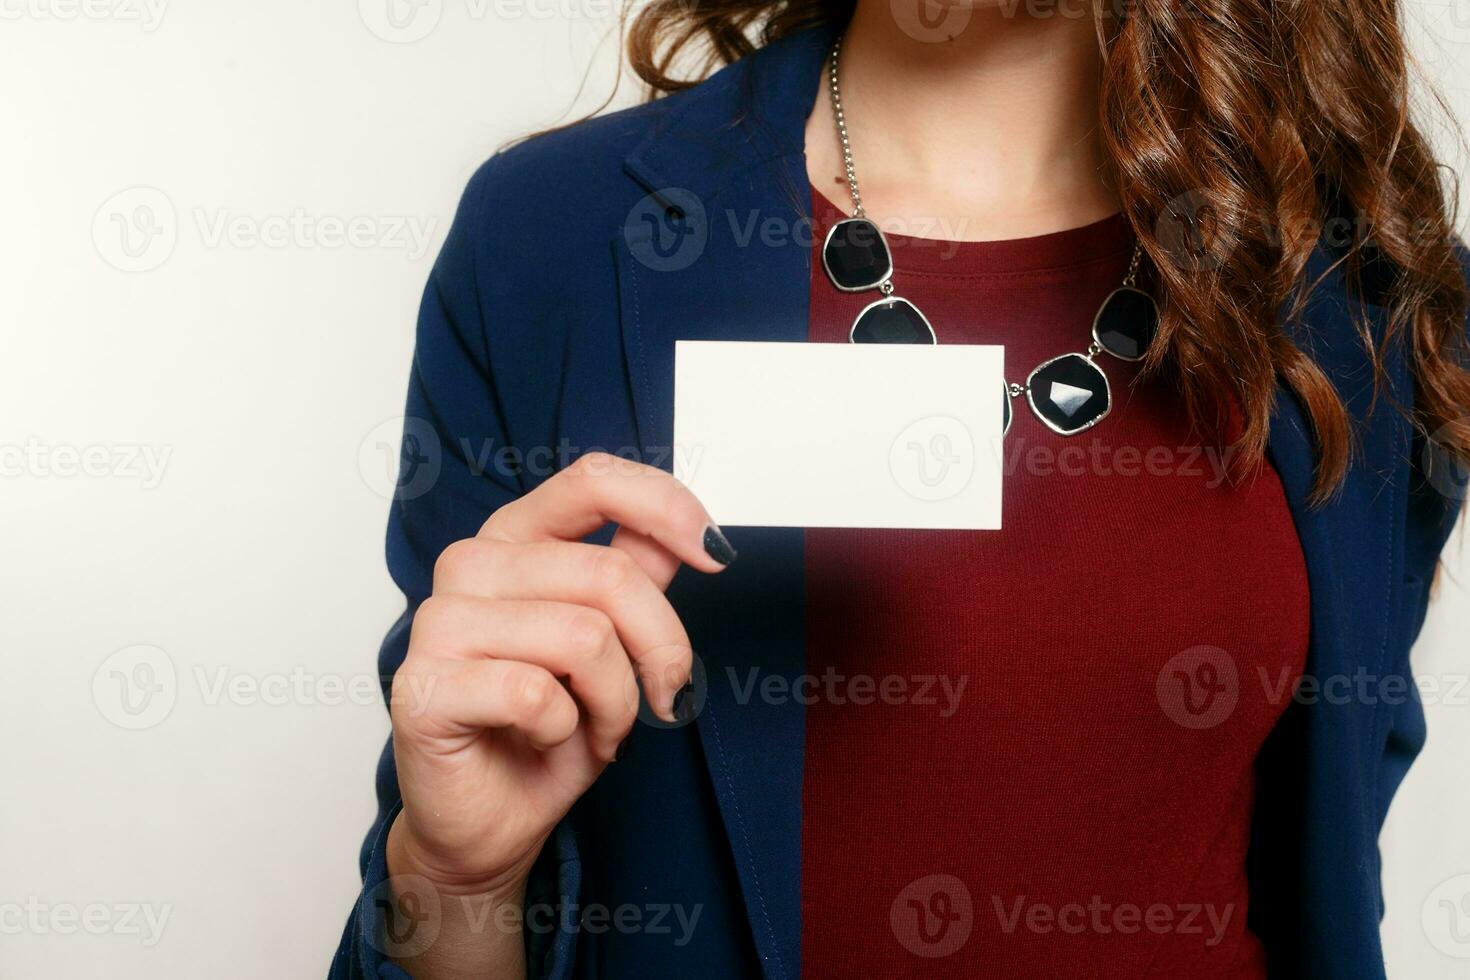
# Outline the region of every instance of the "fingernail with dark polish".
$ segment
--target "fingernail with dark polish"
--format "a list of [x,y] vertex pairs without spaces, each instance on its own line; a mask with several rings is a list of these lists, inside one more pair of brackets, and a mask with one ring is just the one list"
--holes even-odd
[[687,683],[676,691],[671,704],[671,713],[675,721],[679,723],[686,723],[694,717],[695,707],[692,683]]
[[722,565],[728,566],[737,558],[737,552],[716,525],[709,525],[704,532],[703,542],[704,548],[707,554]]

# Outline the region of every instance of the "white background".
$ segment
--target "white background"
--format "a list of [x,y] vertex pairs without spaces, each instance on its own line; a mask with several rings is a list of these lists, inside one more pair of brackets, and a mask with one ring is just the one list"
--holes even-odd
[[[265,0],[236,4],[147,0],[0,0],[0,215],[0,444],[10,455],[0,483],[0,712],[6,740],[0,763],[0,977],[320,977],[356,891],[356,849],[373,812],[372,772],[388,724],[373,687],[376,645],[401,606],[381,558],[390,446],[397,434],[419,292],[466,178],[504,140],[592,107],[612,81],[611,0],[420,0],[401,30],[388,25],[386,0]],[[1435,926],[1470,890],[1470,790],[1470,693],[1453,688],[1431,711],[1432,743],[1398,798],[1385,839],[1389,917],[1384,931],[1394,977],[1470,977],[1470,959],[1451,959],[1431,941]],[[1409,11],[1426,74],[1470,119],[1470,0],[1416,0]],[[1449,684],[1466,676],[1470,595],[1452,580],[1443,586],[1416,657],[1420,670]],[[121,714],[112,671],[149,680],[161,693],[142,716]],[[131,219],[151,246],[130,257],[117,219]],[[159,937],[130,917],[129,905],[168,915]],[[358,219],[356,244],[340,244],[330,223]],[[98,936],[67,918],[92,904]],[[267,237],[295,214],[299,230],[282,240]],[[67,453],[83,453],[91,473],[75,474]],[[1467,563],[1455,551],[1450,572],[1464,583]],[[431,240],[417,243],[402,229],[417,225]]]

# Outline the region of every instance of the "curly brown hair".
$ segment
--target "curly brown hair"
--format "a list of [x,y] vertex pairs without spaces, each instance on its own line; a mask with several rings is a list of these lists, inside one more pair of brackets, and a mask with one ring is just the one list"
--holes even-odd
[[[1164,318],[1147,365],[1174,378],[1192,420],[1215,427],[1233,401],[1241,410],[1240,459],[1253,464],[1264,457],[1277,378],[1296,392],[1312,424],[1318,452],[1316,499],[1328,498],[1351,464],[1353,429],[1341,397],[1322,370],[1290,339],[1285,325],[1305,304],[1308,260],[1323,243],[1357,296],[1362,337],[1381,383],[1390,345],[1405,342],[1415,388],[1413,417],[1417,428],[1453,459],[1470,462],[1470,382],[1466,354],[1467,285],[1453,230],[1452,193],[1426,139],[1411,117],[1408,59],[1395,0],[1094,0],[1094,14],[1105,53],[1099,113],[1114,189],[1155,270]],[[625,23],[628,62],[654,98],[689,87],[705,73],[796,31],[822,25],[841,28],[852,15],[855,0],[652,0]],[[1371,331],[1365,303],[1382,307],[1384,330]],[[675,77],[674,68],[693,58],[694,76]]]

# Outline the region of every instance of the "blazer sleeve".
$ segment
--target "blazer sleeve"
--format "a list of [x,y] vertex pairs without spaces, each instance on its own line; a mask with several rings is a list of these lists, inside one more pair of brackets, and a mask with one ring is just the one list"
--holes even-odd
[[[1381,825],[1395,793],[1427,739],[1426,720],[1418,688],[1413,682],[1407,653],[1417,639],[1425,621],[1442,552],[1469,496],[1465,466],[1438,447],[1431,436],[1416,431],[1411,450],[1412,459],[1404,544],[1404,576],[1401,585],[1400,623],[1403,629],[1401,666],[1409,696],[1394,706],[1385,743],[1379,787],[1379,816]],[[1461,242],[1455,246],[1463,274],[1470,281],[1470,254]],[[1462,358],[1470,347],[1470,335],[1458,354]]]
[[[404,419],[399,475],[388,523],[386,550],[390,573],[406,599],[406,610],[389,631],[377,656],[386,704],[394,674],[405,658],[414,613],[431,592],[434,561],[450,542],[474,535],[488,515],[523,492],[518,478],[493,463],[495,452],[513,445],[493,380],[481,288],[486,266],[481,257],[485,229],[480,205],[496,161],[492,158],[470,180],[445,243],[435,263],[422,299]],[[350,915],[330,969],[331,980],[408,977],[385,957],[384,911],[392,908],[384,847],[387,834],[402,805],[391,739],[382,752],[376,774],[377,815],[359,851],[363,888]],[[575,844],[568,824],[555,830],[532,874],[526,903],[572,908],[580,885]],[[533,977],[564,977],[570,974],[575,935],[559,926],[527,932],[528,973]]]
[[[1454,459],[1434,443],[1433,434],[1416,433],[1413,445],[1412,471],[1405,545],[1405,573],[1411,585],[1422,586],[1417,606],[1411,607],[1407,623],[1410,629],[1410,641],[1416,638],[1421,627],[1441,553],[1470,494],[1465,465]],[[1462,242],[1456,242],[1456,252],[1463,277],[1470,283],[1470,252]],[[1466,343],[1453,352],[1470,368],[1470,323],[1466,323]]]

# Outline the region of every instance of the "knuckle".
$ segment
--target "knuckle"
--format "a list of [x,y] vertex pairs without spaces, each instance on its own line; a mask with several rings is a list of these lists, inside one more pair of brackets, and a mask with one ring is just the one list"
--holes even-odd
[[420,603],[413,617],[413,628],[420,631],[430,629],[449,616],[449,609],[452,604],[445,594],[431,594]]
[[490,514],[481,526],[478,537],[498,538],[500,529],[506,519],[505,515],[508,509],[513,504],[506,504]]
[[659,683],[672,687],[682,686],[688,679],[692,671],[693,650],[687,640],[681,640],[661,645],[650,652],[644,665],[645,672],[650,673]]
[[582,477],[603,475],[610,471],[614,458],[611,454],[601,451],[591,451],[579,456],[568,468],[568,472],[574,476]]
[[549,676],[542,673],[519,672],[509,676],[505,684],[505,696],[510,707],[520,717],[531,717],[542,714],[550,705],[554,696],[553,683]]
[[597,589],[604,595],[615,595],[622,592],[634,583],[641,572],[637,565],[625,552],[611,548],[599,548],[591,554],[589,560],[591,577]]
[[434,593],[424,599],[413,613],[405,662],[417,665],[436,656],[447,647],[452,648],[459,645],[458,639],[466,627],[467,599],[451,593]]
[[483,563],[488,554],[489,547],[486,542],[479,539],[461,539],[450,544],[441,552],[435,563],[433,577],[436,587],[463,577],[473,569]]
[[587,607],[579,607],[568,616],[565,626],[566,640],[568,650],[583,658],[590,659],[600,656],[610,649],[615,635],[615,628],[610,618],[600,611]]

